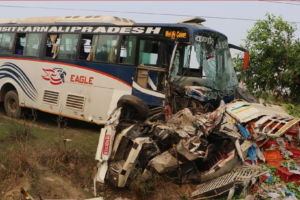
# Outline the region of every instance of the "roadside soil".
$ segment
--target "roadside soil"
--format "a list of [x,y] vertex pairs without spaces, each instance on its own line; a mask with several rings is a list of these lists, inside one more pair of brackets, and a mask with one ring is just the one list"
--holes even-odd
[[[24,198],[20,191],[21,186],[31,195],[36,199],[85,199],[94,198],[94,191],[93,178],[96,172],[96,167],[97,163],[94,158],[97,146],[101,126],[97,125],[70,119],[62,120],[58,123],[57,116],[45,113],[39,112],[36,119],[29,117],[19,120],[11,119],[7,117],[3,108],[3,104],[0,104],[0,200],[19,200]],[[187,200],[195,186],[187,184],[180,187],[169,179],[163,177],[153,180],[151,184],[137,185],[138,176],[134,181],[125,188],[115,188],[108,183],[104,184],[97,183],[97,196],[102,197],[106,200],[124,199],[138,200],[142,199],[175,200]],[[71,142],[64,143],[62,139],[71,139]],[[31,114],[31,109],[26,111]]]

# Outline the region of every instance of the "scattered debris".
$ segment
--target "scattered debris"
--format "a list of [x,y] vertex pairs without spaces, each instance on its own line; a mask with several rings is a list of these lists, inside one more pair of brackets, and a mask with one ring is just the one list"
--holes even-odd
[[20,190],[20,192],[24,195],[25,199],[26,200],[34,200],[32,196],[31,198],[31,196],[25,189],[21,187]]
[[229,194],[227,199],[232,199],[233,193],[234,195],[234,190],[240,190],[247,186],[252,178],[257,174],[260,172],[256,170],[242,169],[237,170],[239,171],[229,173],[227,174],[197,186],[196,190],[192,193],[191,197],[199,199],[204,199],[217,196],[226,192],[229,191]]
[[164,173],[178,181],[180,185],[187,182],[200,183],[191,195],[192,199],[204,199],[224,195],[230,200],[235,195],[242,194],[246,199],[267,198],[295,199],[300,198],[300,181],[300,153],[299,146],[300,130],[299,125],[300,119],[290,116],[279,106],[238,101],[225,104],[224,100],[220,100],[217,107],[211,106],[188,106],[172,114],[171,108],[165,110],[156,108],[148,111],[150,114],[146,120],[142,120],[123,118],[125,110],[120,107],[115,109],[106,125],[101,131],[96,157],[98,161],[98,172],[94,179],[103,183],[107,180],[117,187],[124,187],[134,168],[142,168],[143,172],[142,177],[149,180],[153,171],[160,174]]

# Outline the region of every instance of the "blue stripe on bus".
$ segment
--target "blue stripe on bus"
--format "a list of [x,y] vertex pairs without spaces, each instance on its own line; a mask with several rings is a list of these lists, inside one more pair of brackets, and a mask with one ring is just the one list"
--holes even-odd
[[52,62],[56,64],[67,64],[78,65],[79,67],[83,67],[85,68],[94,70],[108,74],[121,80],[131,86],[132,84],[132,78],[134,77],[135,67],[133,66],[124,65],[112,64],[103,63],[91,62],[78,61],[60,60],[51,59],[43,58],[38,58],[26,57],[14,55],[1,55],[0,57],[6,57],[9,59],[15,59],[13,58],[20,59],[24,59],[30,61],[42,61],[40,62],[47,61]]
[[[33,93],[32,95],[30,90],[31,89],[33,90],[35,90],[35,88],[33,87],[28,86],[28,83],[26,88],[23,86],[25,85],[21,83],[20,75],[19,77],[18,74],[19,73],[14,72],[16,71],[4,69],[0,69],[0,78],[10,78],[14,80],[20,87],[26,95],[27,96],[33,101],[36,101],[37,99],[36,95],[38,94],[36,92],[33,96]],[[28,89],[27,87],[29,87],[30,89]],[[9,74],[12,73],[13,75]]]
[[32,83],[30,80],[22,70],[16,65],[12,63],[7,62],[2,65],[3,66],[7,66],[11,67],[19,72],[19,73],[25,80],[35,92],[37,92]]
[[[108,74],[117,78],[129,84],[130,85],[132,85],[132,80],[134,76],[135,68],[134,66],[129,66],[113,64],[99,63],[91,62],[71,61],[60,61],[58,62],[72,64],[95,70]],[[56,60],[52,60],[50,61],[54,61]]]
[[29,87],[28,84],[25,83],[22,79],[18,73],[11,69],[0,69],[0,75],[2,75],[2,78],[7,77],[14,77],[14,80],[20,85],[22,85],[22,88],[24,92],[26,89],[27,95],[28,96],[29,96],[35,99],[36,99],[36,94],[35,94],[29,89],[33,89]]
[[157,97],[144,93],[140,91],[135,88],[132,88],[132,95],[137,97],[139,98],[147,104],[145,105],[158,106],[164,106],[164,104],[165,98]]

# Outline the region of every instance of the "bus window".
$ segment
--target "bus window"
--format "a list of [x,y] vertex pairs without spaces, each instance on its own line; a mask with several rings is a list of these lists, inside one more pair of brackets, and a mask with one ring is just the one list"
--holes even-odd
[[94,61],[95,59],[95,50],[98,37],[98,35],[82,35],[80,46],[79,56],[78,59],[81,60],[85,60]]
[[45,57],[49,57],[56,58],[58,51],[58,45],[60,42],[59,34],[51,34],[47,36],[46,46],[46,50]]
[[26,34],[26,43],[24,53],[25,56],[33,56],[37,57],[39,56],[40,42],[41,44],[42,34],[40,33],[28,33],[30,34]]
[[135,36],[123,36],[121,46],[120,54],[119,63],[133,65],[135,64],[135,59],[136,43],[137,37]]
[[0,53],[3,54],[12,54],[12,48],[14,39],[14,35],[16,34],[12,33],[1,33],[0,36]]
[[77,34],[61,34],[61,39],[57,43],[59,42],[58,47],[59,45],[58,59],[69,59],[74,60],[75,58],[77,48],[78,38],[79,35]]
[[111,35],[100,35],[99,38],[97,45],[95,59],[96,57],[95,61],[110,63],[114,63],[116,60],[117,51],[119,36]]
[[18,35],[17,33],[15,48],[15,54],[23,55],[24,47],[26,44],[26,34],[24,33],[19,33]]
[[152,65],[157,66],[158,52],[159,47],[159,43],[158,41],[144,40],[140,40],[139,57],[139,65],[143,64],[146,65]]

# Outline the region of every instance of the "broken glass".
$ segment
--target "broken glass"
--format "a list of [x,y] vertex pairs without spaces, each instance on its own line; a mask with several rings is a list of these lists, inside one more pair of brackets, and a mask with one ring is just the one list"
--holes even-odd
[[228,46],[227,38],[219,34],[210,32],[202,32],[195,35],[194,51],[196,54],[199,69],[204,69],[201,75],[205,80],[205,87],[206,97],[209,99],[216,99],[218,96],[221,97],[233,95],[232,94],[233,89],[238,86],[238,81],[234,70],[232,61],[230,53]]

